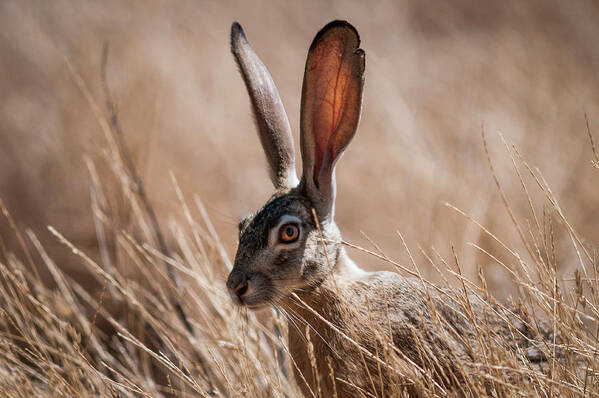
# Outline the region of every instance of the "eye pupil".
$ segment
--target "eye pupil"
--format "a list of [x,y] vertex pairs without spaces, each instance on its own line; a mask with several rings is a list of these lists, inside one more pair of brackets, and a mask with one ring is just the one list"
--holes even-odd
[[293,242],[297,240],[299,236],[299,228],[297,225],[293,224],[288,224],[281,227],[280,232],[280,240],[284,243],[289,243]]

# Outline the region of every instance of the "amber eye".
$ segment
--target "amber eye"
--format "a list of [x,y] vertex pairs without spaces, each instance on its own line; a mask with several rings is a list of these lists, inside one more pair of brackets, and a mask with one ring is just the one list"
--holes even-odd
[[280,228],[279,233],[279,238],[281,242],[286,243],[290,243],[294,242],[298,239],[299,235],[299,226],[294,223],[287,223]]

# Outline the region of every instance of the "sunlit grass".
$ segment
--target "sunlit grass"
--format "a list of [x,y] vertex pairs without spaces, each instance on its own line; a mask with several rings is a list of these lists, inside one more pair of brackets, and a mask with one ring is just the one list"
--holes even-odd
[[[103,287],[99,294],[92,293],[55,265],[31,229],[20,233],[3,204],[4,222],[10,225],[22,248],[3,247],[0,265],[2,315],[0,389],[3,397],[37,396],[252,396],[299,396],[292,363],[285,341],[288,315],[271,309],[257,314],[235,307],[228,296],[221,276],[232,267],[199,196],[188,203],[173,176],[172,180],[180,215],[169,222],[170,252],[164,253],[157,245],[150,221],[123,160],[123,152],[112,142],[104,156],[120,189],[105,186],[95,173],[95,166],[89,162],[93,210],[102,254],[99,263],[51,226],[49,230],[57,240],[71,250],[81,267],[86,267]],[[431,289],[439,288],[422,277],[421,268],[434,269],[445,282],[447,300],[454,300],[471,322],[477,323],[476,365],[460,369],[465,384],[459,388],[447,391],[432,378],[426,366],[435,366],[431,356],[419,366],[400,355],[383,329],[377,332],[384,352],[370,353],[353,340],[351,330],[336,330],[364,355],[376,358],[390,382],[380,394],[396,397],[406,393],[406,383],[422,396],[464,395],[523,396],[599,396],[599,359],[597,349],[597,322],[599,318],[598,275],[594,248],[576,233],[540,171],[530,167],[514,146],[504,146],[529,207],[527,215],[514,212],[496,174],[483,136],[488,165],[515,233],[521,241],[521,249],[512,248],[480,222],[450,203],[446,206],[464,217],[496,244],[492,250],[475,242],[466,242],[506,271],[517,292],[508,304],[497,302],[487,288],[485,272],[480,268],[477,280],[468,280],[462,273],[461,260],[454,250],[452,258],[445,258],[433,248],[410,249],[400,233],[397,238],[412,260],[407,266],[391,259],[373,242],[374,249],[362,249],[346,241],[348,250],[366,252]],[[514,347],[494,333],[484,319],[477,319],[468,304],[472,294],[485,299],[508,322],[531,322],[528,326],[538,337],[548,327],[553,336],[536,346],[540,355],[546,359],[542,367],[527,361],[523,347]],[[555,242],[564,237],[569,240],[569,274],[560,274]],[[121,197],[121,202],[132,214],[131,223],[120,225],[108,204],[110,197]],[[39,279],[35,269],[45,267],[52,277],[52,288]],[[164,264],[173,268],[180,279],[178,288],[169,277]],[[173,305],[180,304],[192,328],[187,328]],[[306,328],[297,314],[291,319],[293,327]],[[308,351],[318,334],[307,332]],[[109,144],[114,136],[108,123],[104,124]],[[320,377],[336,377],[325,370],[316,370]],[[542,194],[543,200],[532,200],[531,191]],[[422,353],[429,352],[423,340]],[[440,330],[450,325],[439,324]]]

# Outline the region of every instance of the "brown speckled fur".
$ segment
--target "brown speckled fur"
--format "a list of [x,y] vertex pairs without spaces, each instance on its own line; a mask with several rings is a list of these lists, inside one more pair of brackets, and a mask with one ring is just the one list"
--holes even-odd
[[[299,315],[311,325],[311,339],[314,349],[323,396],[332,396],[335,387],[339,396],[360,396],[356,388],[340,381],[334,387],[329,374],[328,357],[337,377],[351,382],[360,389],[378,396],[385,390],[397,390],[400,384],[406,384],[405,390],[414,396],[419,396],[417,386],[410,385],[410,372],[417,373],[412,363],[427,369],[439,385],[467,396],[467,387],[462,385],[464,371],[468,372],[474,362],[482,362],[483,350],[479,343],[473,326],[467,316],[463,315],[466,311],[465,305],[455,302],[450,291],[427,288],[417,279],[407,278],[393,272],[377,272],[356,280],[336,274],[334,283],[328,280],[308,293],[298,293],[298,297],[332,323],[340,330],[376,356],[384,359],[384,341],[391,341],[399,354],[398,363],[404,363],[405,367],[397,369],[406,377],[389,376],[390,372],[375,360],[364,355],[344,336],[292,299],[282,301],[283,307]],[[481,322],[487,322],[499,345],[509,345],[515,349],[517,344],[525,351],[536,352],[526,337],[534,341],[535,336],[522,326],[517,330],[510,330],[509,323],[502,320],[494,307],[475,296],[470,296],[470,303],[479,327],[486,328]],[[313,391],[317,389],[304,334],[306,329],[289,327],[289,347],[294,360]],[[302,378],[296,372],[296,378],[306,396],[312,396]],[[543,365],[534,358],[530,358],[535,369]],[[504,314],[512,322],[518,324],[512,316]],[[367,365],[370,375],[364,370]]]

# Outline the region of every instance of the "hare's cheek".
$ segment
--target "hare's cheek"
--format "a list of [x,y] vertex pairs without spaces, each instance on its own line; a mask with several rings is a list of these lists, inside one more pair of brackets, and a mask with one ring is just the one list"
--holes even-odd
[[302,271],[302,276],[304,279],[309,281],[319,274],[319,270],[321,266],[320,262],[314,260],[308,259],[307,259],[303,262]]
[[301,270],[301,256],[299,255],[297,250],[280,250],[275,257],[273,261],[273,268],[281,271],[287,273],[295,273]]

